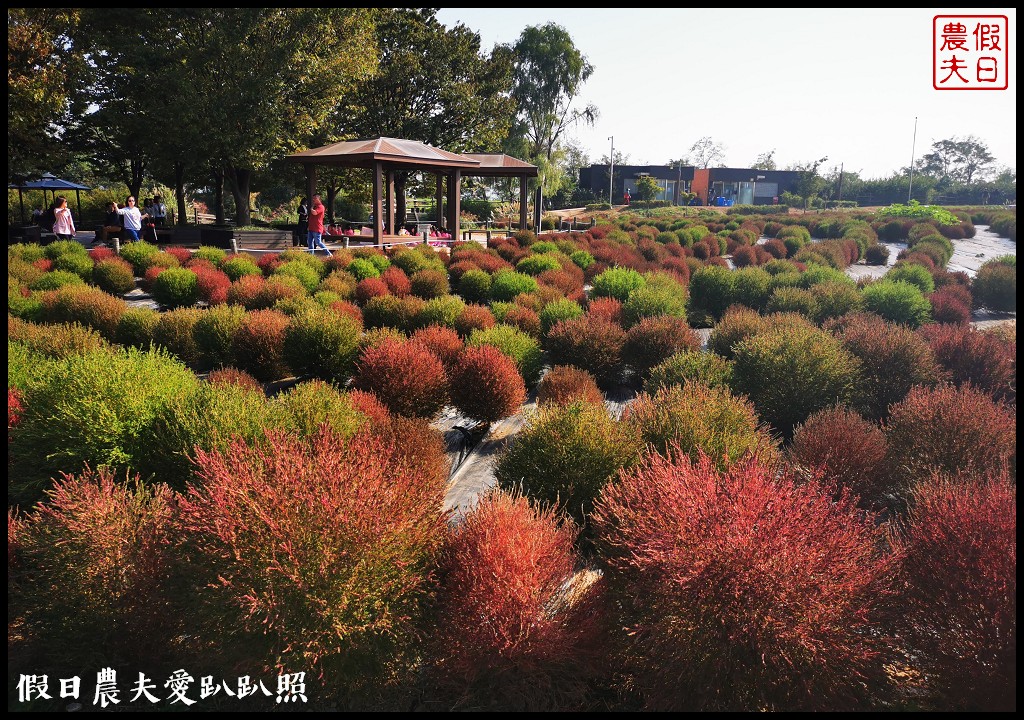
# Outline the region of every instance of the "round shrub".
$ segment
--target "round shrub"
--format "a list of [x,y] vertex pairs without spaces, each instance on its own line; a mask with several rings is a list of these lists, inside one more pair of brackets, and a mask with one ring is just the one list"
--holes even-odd
[[527,386],[532,387],[539,377],[543,366],[543,354],[537,340],[516,328],[505,324],[498,324],[491,328],[472,331],[466,343],[468,347],[477,347],[483,345],[492,345],[514,361]]
[[626,333],[620,326],[596,317],[585,316],[556,323],[549,332],[545,341],[545,347],[553,364],[576,366],[591,373],[599,384],[612,384],[618,380],[621,372],[622,354],[626,339]]
[[916,328],[929,321],[931,314],[931,306],[918,287],[906,282],[892,282],[884,280],[866,285],[862,291],[865,310],[872,312],[891,322],[906,325],[912,328]]
[[85,281],[78,274],[61,270],[56,270],[44,274],[29,284],[29,288],[34,291],[41,291],[56,290],[62,287],[69,286],[78,286],[85,285]]
[[290,321],[287,315],[279,311],[266,309],[247,313],[234,335],[232,346],[233,355],[239,368],[248,372],[261,381],[266,382],[278,380],[289,376],[290,370],[285,360],[283,349],[285,333]]
[[529,275],[508,270],[500,270],[491,277],[490,295],[492,299],[500,301],[511,301],[518,295],[522,293],[533,293],[537,291],[537,281]]
[[48,322],[77,322],[97,330],[107,339],[114,339],[119,320],[128,307],[124,300],[112,296],[94,287],[74,286],[62,288],[53,293],[49,293],[43,298],[44,316]]
[[1014,342],[991,332],[980,331],[968,325],[944,325],[930,324],[924,326],[918,331],[933,351],[937,361],[948,373],[953,383],[959,386],[969,384],[990,394],[996,400],[1015,402],[1016,375],[1015,370],[1016,347]]
[[604,397],[591,374],[578,368],[567,365],[557,365],[549,370],[543,377],[537,387],[537,404],[552,403],[560,405],[566,405],[578,401],[593,403],[603,405]]
[[441,270],[431,269],[425,269],[414,273],[410,279],[412,294],[427,300],[442,297],[449,293],[449,284],[447,274]]
[[733,271],[719,266],[707,266],[698,270],[691,275],[689,288],[691,308],[706,314],[717,320],[723,316],[726,310],[734,301],[734,286],[735,282]]
[[311,293],[316,290],[321,281],[321,278],[317,270],[306,263],[297,260],[283,263],[273,271],[273,275],[281,275],[290,276],[296,278],[307,292]]
[[591,297],[611,297],[625,303],[631,293],[635,290],[644,286],[646,282],[643,276],[635,270],[628,268],[610,268],[593,279]]
[[194,336],[194,328],[198,321],[203,316],[203,311],[197,308],[178,308],[160,314],[160,318],[153,332],[153,342],[165,348],[185,364],[197,368],[202,356]]
[[355,301],[361,305],[367,305],[371,299],[391,295],[390,290],[386,283],[380,278],[366,278],[357,283],[354,294]]
[[813,297],[815,312],[813,319],[816,323],[822,323],[831,318],[835,318],[852,313],[859,312],[863,306],[863,297],[854,284],[843,282],[826,281],[814,285],[810,288],[810,292]]
[[732,298],[735,303],[760,311],[764,309],[768,302],[772,292],[772,276],[761,268],[750,267],[737,270],[733,272],[733,281]]
[[39,498],[42,490],[58,473],[78,473],[86,463],[94,469],[106,464],[116,468],[132,466],[139,451],[139,437],[159,409],[173,398],[187,391],[198,382],[193,373],[163,350],[145,351],[130,349],[102,349],[71,355],[46,365],[38,380],[26,389],[23,400],[25,409],[17,432],[9,444],[12,481],[8,487],[11,503],[24,503]]
[[[355,407],[348,393],[339,390],[336,386],[317,379],[313,379],[298,383],[285,392],[275,395],[271,401],[274,422],[280,427],[295,436],[309,440],[314,443],[319,441],[324,423],[339,437],[346,440],[362,429],[369,427],[370,419]],[[283,411],[278,418],[277,411]]]
[[790,327],[778,327],[756,333],[733,347],[734,359],[732,387],[734,391],[748,396],[760,416],[785,438],[791,437],[794,425],[805,421],[814,412],[837,403],[847,403],[853,397],[859,377],[859,365],[856,358],[828,333],[811,326],[794,325]]
[[[419,321],[419,316],[423,311],[425,304],[422,299],[410,296],[400,298],[392,295],[387,295],[371,298],[362,309],[362,321],[368,329],[384,327],[393,327],[404,332],[412,330]],[[362,282],[374,282],[373,279]]]
[[982,307],[994,312],[1015,312],[1016,304],[1016,279],[1015,256],[1009,256],[986,261],[978,270],[972,285],[972,290],[977,306]]
[[495,474],[499,486],[511,492],[521,492],[543,506],[553,506],[568,514],[578,525],[585,527],[594,502],[603,487],[623,468],[632,464],[639,453],[640,440],[632,429],[611,417],[604,406],[582,401],[577,401],[564,406],[547,402],[530,416],[525,425],[500,454],[496,465]]
[[600,586],[581,587],[574,575],[579,558],[574,546],[578,531],[571,524],[562,522],[551,508],[537,509],[524,497],[496,491],[487,494],[455,529],[440,558],[440,574],[443,579],[439,590],[434,651],[438,683],[461,701],[491,707],[537,710],[583,706],[589,679],[599,666],[595,640],[601,635],[597,598]]
[[344,300],[349,300],[353,298],[358,282],[354,276],[346,271],[342,270],[336,270],[322,280],[318,290],[334,292]]
[[204,364],[214,368],[234,365],[233,338],[246,317],[245,309],[235,305],[221,305],[208,309],[199,316],[193,329],[193,335]]
[[491,276],[487,273],[478,269],[472,269],[463,273],[458,281],[458,293],[466,302],[487,302],[490,296]]
[[284,334],[284,358],[289,367],[298,374],[310,377],[342,381],[350,375],[356,358],[361,326],[348,316],[340,316],[329,309],[314,305],[303,309],[293,316]]
[[684,318],[663,316],[645,318],[628,330],[623,348],[623,357],[626,364],[642,377],[646,377],[650,370],[676,353],[685,349],[700,350],[702,341],[695,331],[689,327]]
[[985,393],[971,387],[938,386],[934,388],[914,387],[903,401],[892,406],[883,429],[887,437],[890,467],[904,490],[930,477],[933,472],[980,474],[999,471],[1015,459],[1016,417],[1014,410],[994,401]]
[[[8,327],[8,336],[9,350],[12,343],[23,346],[27,354],[44,356],[46,358],[60,359],[73,354],[80,354],[107,347],[107,343],[98,332],[79,323],[38,324],[30,322],[25,322],[9,316]],[[30,362],[26,356],[18,360],[16,356],[9,364],[9,385],[18,383],[11,382],[12,375],[21,375],[21,371],[15,367],[21,362]],[[37,356],[35,361],[40,363],[39,371],[46,364]],[[34,367],[30,372],[33,377],[39,373]],[[15,350],[15,356],[22,355]]]
[[890,405],[903,399],[914,385],[934,385],[940,380],[940,369],[933,352],[919,334],[904,326],[888,323],[879,317],[868,314],[858,314],[847,319],[838,337],[845,348],[858,358],[860,363],[861,381],[857,393],[857,404],[866,417],[877,420],[885,417]]
[[686,315],[686,290],[680,285],[676,284],[656,286],[651,281],[648,284],[633,291],[624,303],[622,315],[624,323],[628,326],[634,325],[646,318],[665,316],[684,319]]
[[944,708],[969,712],[1016,710],[1016,486],[1005,472],[980,476],[930,479],[913,489],[910,514],[901,525],[895,548],[902,561],[899,626],[929,680],[926,686],[930,698]]
[[129,307],[121,316],[114,334],[114,342],[125,347],[133,347],[143,350],[148,349],[153,341],[155,330],[160,318],[160,313],[150,308],[144,307]]
[[166,270],[159,275],[154,282],[151,291],[154,298],[161,306],[166,308],[189,307],[195,305],[199,298],[197,276],[193,271],[182,268],[172,268]]
[[466,416],[482,422],[492,423],[516,413],[526,398],[526,387],[514,362],[495,347],[490,345],[469,348],[460,356],[451,373],[450,386],[451,399],[456,408]]
[[571,261],[580,268],[585,271],[589,266],[595,262],[594,256],[585,250],[578,250],[571,253],[570,256]]
[[474,304],[470,304],[465,306],[455,322],[455,328],[460,336],[465,337],[478,329],[483,330],[495,326],[495,318],[487,306]]
[[[213,266],[218,267],[223,263],[227,256],[227,252],[224,249],[212,246],[199,246],[192,254],[192,260],[208,260]],[[135,242],[130,245],[135,245]]]
[[232,367],[224,367],[212,371],[206,376],[207,383],[214,386],[221,385],[236,386],[245,389],[263,392],[263,385],[248,373]]
[[363,350],[356,365],[356,370],[352,383],[353,388],[373,392],[392,413],[406,416],[432,418],[447,404],[449,392],[447,375],[439,358],[424,346],[414,342],[386,339]]
[[454,328],[459,317],[467,306],[458,296],[446,295],[428,300],[416,316],[416,325],[421,328],[434,324],[442,325]]
[[212,306],[226,303],[228,299],[228,291],[231,286],[231,279],[223,272],[214,268],[195,267],[192,271],[196,273],[197,281],[197,292],[200,299],[205,301]]
[[86,248],[80,243],[74,240],[55,240],[43,247],[43,253],[46,258],[55,261],[64,256],[69,255],[76,255],[87,258],[88,254]]
[[135,278],[134,273],[130,265],[119,258],[110,258],[97,263],[93,269],[92,280],[99,288],[108,293],[115,295],[123,295],[135,289]]
[[57,257],[53,262],[53,269],[71,272],[78,275],[87,283],[92,281],[94,265],[93,260],[86,254],[76,254],[64,254]]
[[582,316],[584,312],[581,306],[572,300],[562,299],[546,304],[539,314],[542,330],[545,335],[549,331],[554,324],[561,320],[571,319]]
[[379,680],[416,634],[413,619],[420,617],[430,592],[430,567],[443,538],[445,523],[440,511],[446,484],[397,451],[397,441],[362,432],[347,442],[328,429],[314,444],[273,432],[264,446],[234,442],[226,452],[200,453],[197,460],[200,483],[191,486],[182,507],[182,523],[191,538],[188,560],[197,571],[196,585],[202,589],[197,619],[205,634],[239,636],[248,657],[271,664],[284,654],[329,680],[332,694]]
[[255,262],[249,257],[245,255],[234,255],[224,261],[221,265],[221,270],[234,282],[245,276],[253,275],[262,277],[262,272]]
[[451,328],[439,325],[430,325],[417,330],[412,334],[411,339],[425,346],[439,358],[445,367],[453,367],[466,348],[464,342],[457,332]]
[[932,307],[932,317],[935,323],[948,324],[960,324],[965,325],[970,323],[972,317],[970,297],[965,301],[960,293],[952,289],[955,286],[947,286],[929,295],[928,299]]
[[865,263],[868,265],[886,265],[890,254],[888,246],[878,243],[869,246],[865,252]]
[[882,507],[889,503],[885,495],[889,487],[885,436],[877,425],[865,419],[855,411],[842,406],[834,406],[814,413],[802,424],[796,427],[787,454],[788,460],[793,468],[808,477],[817,477],[825,483],[834,483],[837,489],[846,489],[859,498],[865,506]]
[[347,273],[355,277],[357,281],[369,278],[378,278],[382,272],[368,259],[361,257],[353,260],[346,269]]
[[622,319],[623,303],[614,298],[606,297],[604,298],[592,298],[587,304],[587,315],[593,317],[603,319],[616,324],[622,324]]
[[654,453],[604,489],[593,513],[613,607],[618,608],[627,676],[650,710],[789,711],[868,707],[875,691],[886,684],[884,669],[891,641],[881,629],[892,588],[893,562],[881,549],[885,533],[845,495],[835,501],[826,487],[777,474],[774,467],[750,457],[721,472],[708,457],[694,462],[684,452],[670,451],[667,458]]
[[748,453],[760,453],[765,460],[775,457],[775,444],[766,428],[760,424],[753,407],[746,399],[736,397],[725,387],[710,388],[699,383],[689,383],[684,387],[676,385],[661,388],[652,394],[640,393],[624,412],[623,421],[635,428],[645,443],[650,444],[656,452],[666,453],[671,446],[695,459],[702,453],[720,468],[725,468]]
[[928,269],[918,264],[910,264],[901,262],[889,269],[885,276],[886,280],[893,282],[906,282],[918,287],[922,293],[926,295],[932,293],[935,288],[932,276]]
[[391,293],[398,296],[405,296],[411,294],[411,284],[409,278],[402,269],[396,266],[393,266],[386,269],[382,274],[380,279],[384,281]]
[[808,290],[795,287],[778,287],[773,290],[766,307],[766,313],[797,313],[809,319],[813,319],[819,314],[815,296]]
[[81,473],[63,476],[48,493],[47,499],[28,517],[18,539],[18,558],[26,571],[18,575],[15,584],[17,591],[12,608],[36,649],[65,662],[81,661],[101,642],[105,652],[119,658],[156,652],[184,626],[172,613],[172,546],[175,540],[176,498],[165,484],[144,485],[138,478],[117,477],[114,470],[85,468]]
[[522,273],[533,276],[539,275],[545,271],[561,269],[561,264],[555,256],[543,254],[535,254],[524,258],[516,264],[516,271]]
[[644,389],[651,394],[662,388],[673,386],[682,386],[695,381],[710,388],[729,386],[733,367],[730,361],[713,352],[705,352],[698,349],[684,349],[675,353],[651,369],[644,384]]
[[765,319],[756,311],[745,306],[733,305],[728,308],[720,320],[716,323],[709,336],[707,349],[712,352],[731,360],[733,356],[733,347],[739,342],[768,326]]

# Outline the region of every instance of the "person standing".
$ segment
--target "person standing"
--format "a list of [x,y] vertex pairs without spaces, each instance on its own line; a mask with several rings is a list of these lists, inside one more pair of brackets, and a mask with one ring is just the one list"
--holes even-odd
[[54,201],[54,207],[53,207],[55,218],[53,229],[54,234],[61,240],[71,240],[75,236],[76,232],[71,211],[67,206],[67,199],[63,196],[57,196]]
[[300,201],[298,208],[298,222],[293,235],[293,247],[305,246],[307,242],[306,236],[308,231],[309,211],[308,199],[304,196]]
[[162,200],[162,196],[157,195],[154,197],[153,210],[153,220],[156,228],[160,228],[165,226],[167,209]]
[[624,192],[624,204],[629,207],[631,198],[628,190],[627,188]]
[[123,228],[124,232],[131,241],[139,241],[140,237],[139,234],[142,228],[142,214],[136,206],[136,199],[130,195],[126,200],[126,207],[118,209],[115,202],[114,207],[123,220],[124,227]]
[[96,239],[95,243],[106,243],[112,235],[121,233],[122,227],[122,220],[117,210],[117,206],[115,202],[110,202],[108,205],[104,225],[100,234]]
[[332,256],[332,254],[325,244],[323,240],[325,208],[319,195],[313,195],[312,204],[309,210],[307,239],[309,251],[314,255],[317,246],[325,250],[328,256]]

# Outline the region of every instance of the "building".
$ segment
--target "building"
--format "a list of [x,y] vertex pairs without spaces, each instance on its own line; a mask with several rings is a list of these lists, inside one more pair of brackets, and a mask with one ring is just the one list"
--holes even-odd
[[[678,167],[663,165],[616,165],[611,189],[613,204],[621,203],[625,191],[636,197],[636,179],[644,175],[652,176],[663,189],[655,199],[680,204],[680,193],[692,192],[697,195],[695,202],[701,204],[777,204],[783,192],[797,192],[800,171],[762,170],[746,168],[711,168],[699,169],[687,166]],[[580,170],[579,186],[588,189],[600,198],[607,198],[609,191],[609,165],[590,165]]]
[[[654,199],[680,204],[680,193],[689,192],[694,175],[694,168],[686,166],[679,167],[656,165],[615,165],[614,170],[614,182],[611,187],[613,204],[620,204],[626,190],[632,197],[636,198],[636,179],[645,175],[655,178],[662,190]],[[609,165],[591,165],[580,170],[579,187],[588,189],[598,197],[607,199],[609,192]]]

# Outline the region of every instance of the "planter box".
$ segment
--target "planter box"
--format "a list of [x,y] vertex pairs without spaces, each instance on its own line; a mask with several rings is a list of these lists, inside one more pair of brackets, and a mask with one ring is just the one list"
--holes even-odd
[[271,250],[283,250],[291,248],[293,234],[291,229],[283,230],[255,230],[235,231],[234,236],[240,248]]
[[234,236],[234,232],[233,228],[220,226],[200,226],[200,241],[202,245],[216,247],[224,249],[231,249],[231,241]]

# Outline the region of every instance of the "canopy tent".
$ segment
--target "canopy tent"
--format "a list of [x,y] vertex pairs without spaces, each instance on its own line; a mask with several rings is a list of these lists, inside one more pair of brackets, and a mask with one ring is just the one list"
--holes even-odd
[[75,190],[79,221],[81,221],[81,214],[80,191],[92,189],[90,187],[58,178],[50,173],[44,173],[39,180],[28,181],[17,185],[11,184],[8,188],[19,190],[19,204],[22,223],[26,222],[25,217],[23,199],[23,190],[44,190],[44,203],[46,203],[46,190],[52,191],[55,198],[58,191]]
[[[375,245],[383,245],[385,228],[394,233],[395,223],[395,171],[433,172],[437,175],[436,194],[439,220],[455,239],[459,239],[461,180],[462,176],[520,177],[521,227],[526,226],[526,194],[527,178],[539,175],[537,167],[505,155],[480,154],[464,155],[449,152],[417,141],[380,137],[375,139],[344,141],[292,154],[287,159],[303,164],[306,170],[308,198],[316,194],[316,168],[321,165],[370,169],[373,173],[373,237]],[[447,180],[447,202],[443,204],[442,180]],[[384,211],[385,192],[387,196],[388,218],[385,224]],[[440,212],[445,205],[446,213]]]

